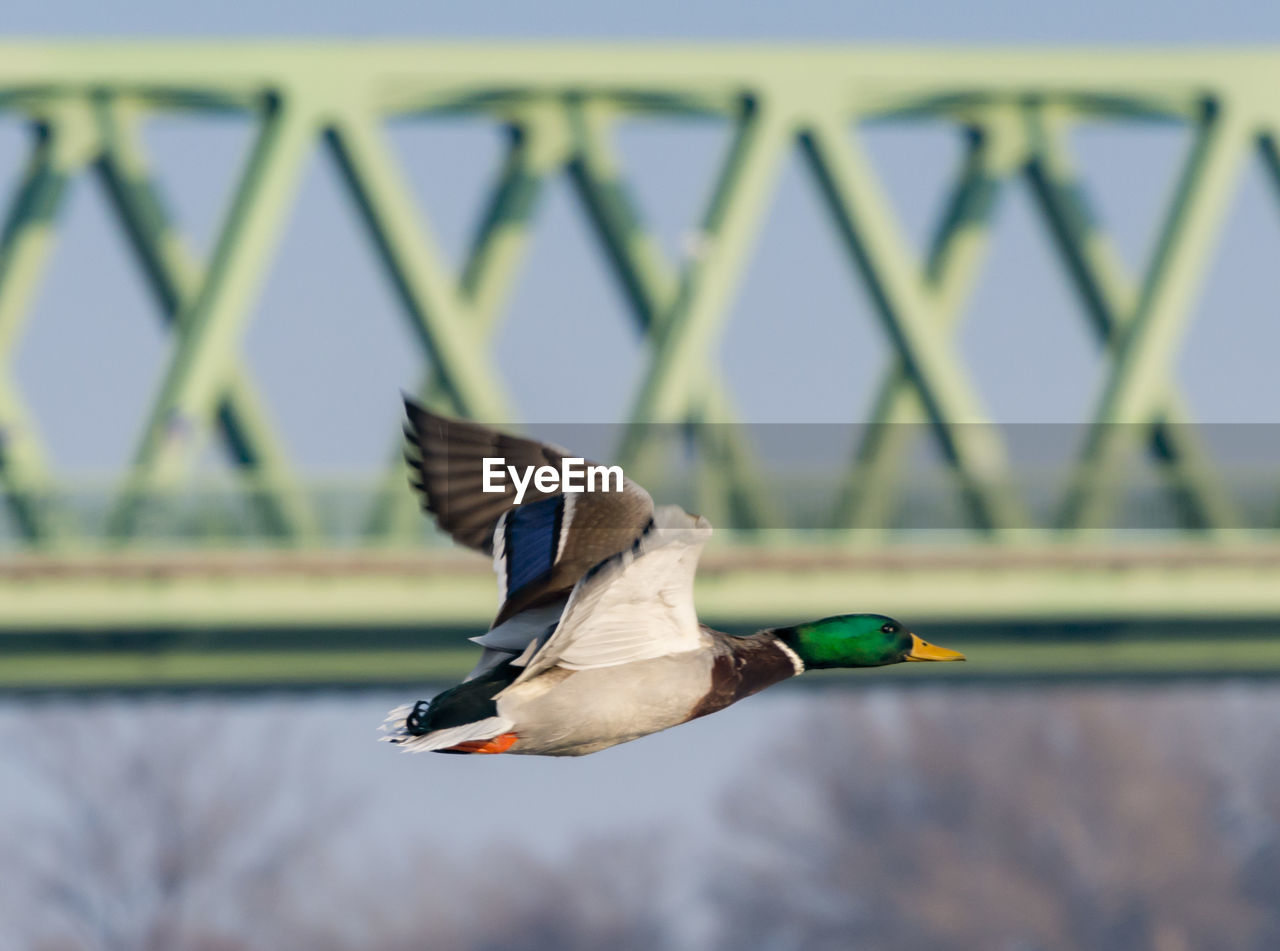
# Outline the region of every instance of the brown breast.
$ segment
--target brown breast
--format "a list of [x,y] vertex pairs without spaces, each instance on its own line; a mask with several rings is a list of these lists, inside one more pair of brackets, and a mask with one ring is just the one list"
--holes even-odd
[[737,637],[711,632],[719,643],[719,649],[713,663],[710,690],[691,711],[688,720],[715,712],[765,688],[795,675],[797,671],[790,656],[779,647],[772,635],[762,634],[745,637]]

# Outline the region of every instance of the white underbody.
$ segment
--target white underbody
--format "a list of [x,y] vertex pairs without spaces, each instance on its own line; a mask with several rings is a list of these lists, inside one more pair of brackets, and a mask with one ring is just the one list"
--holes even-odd
[[499,717],[512,723],[519,740],[507,752],[542,755],[584,755],[686,722],[707,692],[711,676],[712,654],[704,649],[615,666],[583,670],[555,669],[505,690],[497,703]]

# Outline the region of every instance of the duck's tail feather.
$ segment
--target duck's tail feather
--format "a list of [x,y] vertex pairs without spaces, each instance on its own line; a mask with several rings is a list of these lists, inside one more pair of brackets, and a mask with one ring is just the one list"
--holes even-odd
[[406,752],[421,752],[446,749],[465,742],[489,740],[511,730],[514,724],[504,717],[494,716],[470,723],[424,733],[413,733],[408,722],[416,707],[407,704],[396,708],[389,713],[381,728],[385,735],[380,739],[398,746]]

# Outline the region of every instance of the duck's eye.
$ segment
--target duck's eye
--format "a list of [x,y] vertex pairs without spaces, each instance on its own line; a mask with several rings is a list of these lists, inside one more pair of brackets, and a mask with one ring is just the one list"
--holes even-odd
[[892,623],[885,623],[880,629],[882,633],[889,634],[896,633],[898,629],[896,625]]

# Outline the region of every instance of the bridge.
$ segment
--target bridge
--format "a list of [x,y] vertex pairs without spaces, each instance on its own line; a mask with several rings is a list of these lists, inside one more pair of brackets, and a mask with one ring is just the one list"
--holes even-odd
[[[646,368],[607,456],[660,496],[694,506],[722,527],[699,576],[698,606],[708,622],[742,628],[870,606],[923,624],[960,629],[982,662],[909,675],[957,677],[1266,674],[1280,671],[1280,457],[1240,475],[1239,459],[1207,437],[1179,391],[1174,365],[1237,184],[1251,160],[1280,188],[1280,51],[1182,52],[417,44],[0,44],[0,110],[30,132],[24,170],[8,183],[0,259],[0,462],[7,521],[0,522],[0,688],[382,684],[456,677],[472,657],[458,633],[487,623],[495,595],[484,560],[450,549],[426,527],[404,482],[395,418],[367,421],[387,433],[389,468],[335,488],[294,463],[241,353],[247,326],[313,152],[330,155],[422,357],[421,397],[440,410],[512,427],[522,418],[492,353],[548,182],[566,179],[645,346]],[[810,472],[760,452],[715,359],[785,162],[797,154],[832,226],[829,237],[870,299],[889,354],[871,410],[844,422],[851,452]],[[89,492],[53,461],[12,369],[58,232],[69,183],[96,177],[172,342],[129,465]],[[1107,370],[1073,457],[1044,479],[1017,458],[1015,433],[992,420],[955,339],[985,262],[997,196],[1023,180]],[[1073,154],[1070,132],[1078,123],[1169,124],[1188,131],[1189,144],[1145,265],[1134,271],[1116,249]],[[450,268],[385,126],[463,115],[503,129],[505,147],[462,268]],[[729,141],[684,254],[672,257],[647,223],[614,132],[632,118],[724,123]],[[177,113],[196,120],[235,115],[252,124],[252,140],[206,260],[198,256],[152,168],[143,128],[152,117]],[[859,133],[868,124],[939,122],[962,144],[926,253],[915,253]],[[236,477],[211,485],[195,472],[195,459],[211,440],[226,451]],[[917,474],[919,444],[928,443],[942,462],[927,480]],[[1247,441],[1269,445],[1262,426]]]

